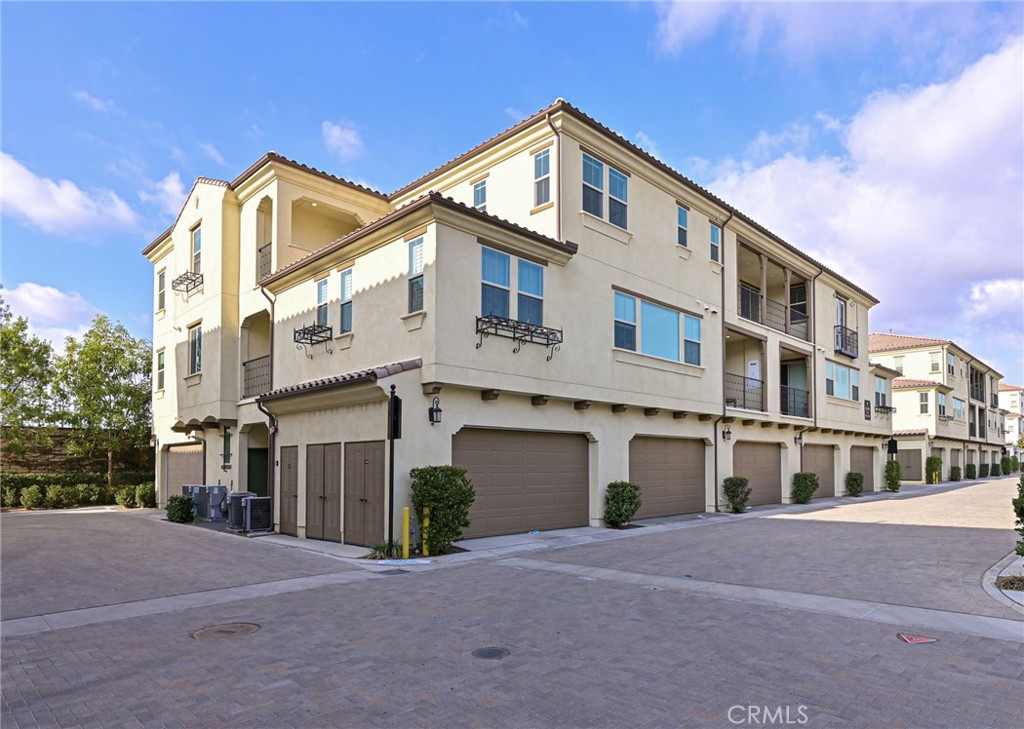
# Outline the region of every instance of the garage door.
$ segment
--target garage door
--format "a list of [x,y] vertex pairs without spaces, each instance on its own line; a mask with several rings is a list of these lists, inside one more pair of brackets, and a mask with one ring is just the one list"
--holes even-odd
[[961,467],[961,449],[951,449],[951,460],[950,467]]
[[818,479],[819,487],[814,493],[812,498],[831,497],[836,495],[835,485],[834,466],[835,448],[830,445],[809,445],[803,446],[803,471],[816,473]]
[[897,459],[901,464],[901,480],[918,481],[923,481],[921,449],[912,449],[906,450],[900,449],[897,455]]
[[703,440],[649,437],[637,436],[629,444],[629,480],[641,486],[643,503],[635,518],[645,518],[702,512],[706,510],[705,487],[705,446]]
[[588,493],[588,460],[589,444],[584,435],[526,431],[463,429],[452,438],[452,464],[467,470],[477,495],[470,511],[471,526],[463,532],[466,538],[583,526],[589,524]]
[[875,490],[875,478],[873,461],[874,457],[875,449],[870,447],[858,446],[853,446],[851,449],[851,471],[861,473],[864,479],[863,484],[863,488],[864,492],[870,492]]
[[733,475],[746,477],[752,490],[748,504],[752,506],[782,503],[781,466],[781,453],[780,444],[774,443],[737,442],[733,449]]
[[204,483],[203,444],[189,444],[188,445],[170,446],[165,455],[165,473],[164,488],[161,494],[161,504],[165,506],[167,498],[171,495],[180,494],[182,485],[200,485]]

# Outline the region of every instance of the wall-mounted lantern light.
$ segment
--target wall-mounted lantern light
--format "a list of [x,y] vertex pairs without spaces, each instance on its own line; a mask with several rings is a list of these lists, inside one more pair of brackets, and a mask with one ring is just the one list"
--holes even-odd
[[804,442],[803,432],[800,432],[795,435],[794,439],[794,443],[798,446],[802,446]]
[[438,397],[434,397],[432,404],[428,409],[428,419],[431,425],[434,425],[440,423],[442,419],[442,410],[440,406]]
[[723,441],[729,441],[732,435],[730,427],[726,425],[722,433]]

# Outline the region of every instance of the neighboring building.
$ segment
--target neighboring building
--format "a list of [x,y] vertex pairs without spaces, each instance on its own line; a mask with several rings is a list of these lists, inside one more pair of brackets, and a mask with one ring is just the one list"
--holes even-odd
[[[624,478],[644,486],[643,517],[715,510],[724,500],[718,485],[731,474],[750,478],[753,505],[787,502],[794,472],[817,471],[823,496],[842,494],[846,472],[863,471],[868,490],[881,488],[882,442],[892,432],[888,401],[893,372],[867,361],[868,311],[877,300],[568,103],[559,101],[389,196],[269,153],[233,181],[197,180],[175,224],[144,250],[155,271],[154,414],[160,501],[190,482],[220,483],[274,496],[275,527],[283,533],[364,544],[383,541],[387,515],[407,504],[411,467],[451,463],[467,468],[477,490],[469,537],[601,523],[605,484]],[[387,404],[392,386],[404,402],[403,432],[394,452],[395,504],[388,505]]]
[[1024,386],[999,383],[998,401],[1001,409],[1006,411],[1005,420],[1005,432],[1004,439],[1008,452],[1019,457],[1024,456],[1024,449],[1020,444],[1024,431],[1022,427],[1022,419],[1024,419]]
[[872,333],[868,339],[872,359],[898,371],[902,376],[893,382],[893,423],[904,480],[924,482],[925,476],[925,458],[936,455],[942,459],[941,479],[948,479],[950,467],[998,463],[1003,453],[1003,417],[997,394],[1002,375],[949,340],[896,334]]

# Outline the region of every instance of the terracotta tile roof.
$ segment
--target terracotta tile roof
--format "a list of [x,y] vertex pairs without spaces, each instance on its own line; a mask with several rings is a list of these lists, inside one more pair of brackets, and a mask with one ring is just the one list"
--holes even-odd
[[403,372],[419,368],[423,365],[421,357],[331,376],[326,378],[308,381],[276,389],[257,398],[259,402],[279,399],[329,389],[348,386],[363,382],[372,382]]
[[893,436],[915,436],[928,435],[928,429],[912,429],[910,430],[897,430],[893,432]]
[[210,184],[227,187],[231,185],[228,181],[200,176],[196,181],[198,183],[203,183]]
[[888,351],[901,349],[949,344],[954,344],[950,340],[934,338],[886,333],[869,333],[869,352],[876,352]]
[[573,255],[578,251],[578,245],[570,241],[561,241],[545,236],[511,221],[483,212],[435,192],[431,191],[363,226],[292,263],[261,280],[264,285],[284,277],[289,273],[350,244],[361,237],[417,209],[429,204],[439,204],[462,213],[495,223],[505,228],[530,237],[554,249]]
[[1018,385],[1014,385],[1006,383],[999,383],[999,392],[1005,392],[1024,391],[1024,387]]
[[945,387],[942,383],[934,380],[906,378],[895,378],[892,382],[893,389],[921,388],[922,387]]
[[316,175],[328,180],[339,183],[384,199],[388,198],[384,193],[313,167],[301,163],[272,150],[268,152],[248,168],[229,184],[233,190],[268,162],[273,161]]

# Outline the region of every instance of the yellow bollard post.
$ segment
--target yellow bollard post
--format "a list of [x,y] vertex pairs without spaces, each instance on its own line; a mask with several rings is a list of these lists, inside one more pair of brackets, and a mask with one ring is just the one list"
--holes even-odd
[[421,529],[422,553],[424,557],[429,556],[428,538],[430,521],[430,511],[429,507],[424,507],[424,512],[423,523]]
[[410,512],[409,507],[403,507],[402,520],[402,559],[409,559],[410,525]]

